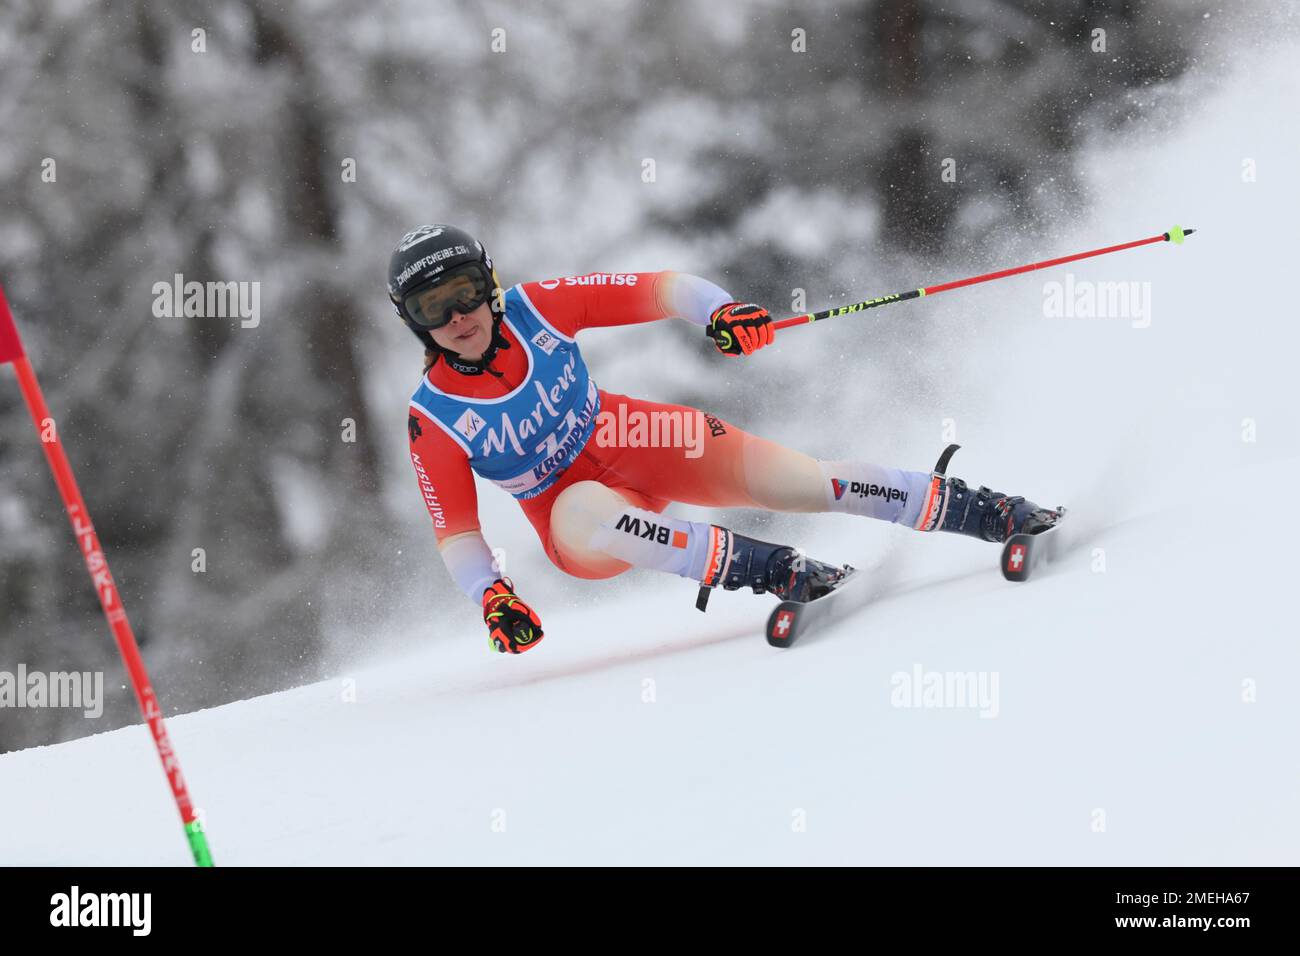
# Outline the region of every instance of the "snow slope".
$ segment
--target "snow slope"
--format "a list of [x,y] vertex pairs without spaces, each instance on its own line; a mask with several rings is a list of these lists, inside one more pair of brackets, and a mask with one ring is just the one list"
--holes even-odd
[[[1014,280],[898,308],[934,308],[974,329],[965,362],[956,474],[1071,507],[1082,541],[1038,581],[1019,587],[1000,580],[994,547],[829,516],[787,520],[811,554],[862,565],[887,555],[897,576],[886,596],[854,618],[783,653],[760,637],[770,598],[718,593],[707,616],[695,612],[689,583],[643,575],[582,605],[548,604],[544,577],[533,586],[549,635],[537,651],[509,660],[488,654],[480,626],[320,684],[170,719],[170,727],[220,864],[777,863],[994,864],[1293,864],[1300,860],[1297,671],[1293,548],[1300,512],[1289,504],[1299,436],[1292,370],[1300,341],[1290,301],[1272,290],[1294,273],[1294,250],[1283,238],[1300,203],[1292,169],[1300,135],[1290,116],[1297,82],[1285,56],[1257,54],[1247,75],[1182,91],[1198,101],[1193,122],[1169,132],[1096,145],[1086,165],[1093,203],[1042,255],[1152,234],[1178,221],[1201,230],[1183,248],[1148,248],[1074,269],[1076,279],[1151,281],[1150,327],[1114,320],[1049,320],[1043,313],[1044,278]],[[187,850],[145,730],[137,727],[0,757],[0,864],[187,863]],[[996,710],[894,707],[895,674],[974,671],[997,679]],[[1254,183],[1240,177],[1247,157],[1259,167]]]
[[[784,652],[767,647],[758,629],[769,600],[721,593],[707,616],[693,610],[689,585],[662,588],[623,608],[625,627],[608,633],[609,607],[564,616],[537,650],[520,659],[490,658],[478,639],[447,645],[351,675],[356,702],[346,702],[342,679],[172,719],[171,730],[206,818],[219,864],[768,863],[1101,863],[1166,864],[1295,863],[1298,847],[1294,630],[1283,628],[1291,567],[1246,559],[1263,537],[1245,522],[1224,530],[1212,544],[1164,511],[1105,529],[1027,586],[1007,585],[989,565],[997,551],[958,539],[943,574],[897,582],[891,594],[836,628]],[[0,758],[3,863],[186,863],[186,848],[144,730],[131,728]],[[919,665],[926,670],[997,672],[996,716],[976,710],[893,707],[891,677]],[[917,537],[902,548],[911,567],[931,541]],[[1258,701],[1242,703],[1244,678],[1257,681]],[[1095,573],[1093,547],[1105,548],[1107,571]],[[1098,807],[1105,812],[1105,832],[1092,830]],[[1237,476],[1253,484],[1274,471]]]

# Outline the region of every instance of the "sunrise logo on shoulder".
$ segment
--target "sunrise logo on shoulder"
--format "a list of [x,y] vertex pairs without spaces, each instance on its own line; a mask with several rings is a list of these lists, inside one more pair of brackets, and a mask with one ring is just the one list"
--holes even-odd
[[545,290],[553,290],[562,284],[566,286],[636,286],[638,279],[638,273],[591,273],[579,276],[571,275],[553,279],[539,281],[536,285]]

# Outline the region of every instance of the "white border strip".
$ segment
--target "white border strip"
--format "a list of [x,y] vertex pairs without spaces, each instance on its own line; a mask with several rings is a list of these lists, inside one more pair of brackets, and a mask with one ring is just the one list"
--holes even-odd
[[418,403],[412,398],[409,403],[409,406],[421,412],[431,421],[440,428],[455,441],[465,452],[468,458],[472,458],[473,454],[471,448],[461,436],[453,430],[449,428],[436,416],[428,409]]
[[540,323],[544,328],[562,340],[572,344],[575,339],[558,331],[542,314],[531,301],[524,290],[522,284],[515,287],[519,292],[521,299],[533,315]]

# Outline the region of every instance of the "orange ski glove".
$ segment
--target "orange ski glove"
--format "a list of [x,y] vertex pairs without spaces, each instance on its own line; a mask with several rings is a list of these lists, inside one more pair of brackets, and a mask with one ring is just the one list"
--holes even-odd
[[543,634],[540,619],[536,613],[513,592],[513,583],[503,577],[495,581],[492,586],[486,589],[483,596],[484,621],[488,625],[490,646],[498,652],[517,654],[528,650],[541,641]]
[[747,355],[773,342],[775,330],[770,315],[767,310],[755,304],[729,303],[720,307],[712,313],[706,333],[721,353],[730,356]]

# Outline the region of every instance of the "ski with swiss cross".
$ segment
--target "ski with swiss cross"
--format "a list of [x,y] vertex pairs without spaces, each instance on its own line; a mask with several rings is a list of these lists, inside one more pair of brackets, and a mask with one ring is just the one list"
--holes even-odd
[[788,600],[780,602],[769,617],[766,631],[768,643],[774,647],[785,648],[791,646],[800,635],[815,626],[821,626],[841,619],[868,603],[877,589],[867,587],[873,576],[871,571],[854,570],[844,577],[836,587],[825,595],[806,602]]
[[[1048,562],[1059,552],[1062,542],[1060,534],[1061,521],[1059,517],[1052,525],[1037,532],[1016,534],[1007,539],[1003,546],[1001,558],[1001,571],[1006,580],[1014,582],[1028,581],[1035,569]],[[1058,508],[1058,514],[1063,517],[1066,509]]]
[[[766,629],[767,642],[774,647],[787,648],[809,630],[842,620],[867,605],[883,590],[886,583],[885,576],[877,573],[880,569],[852,571],[829,593],[807,602],[781,601],[770,615]],[[1060,519],[1056,523],[1036,533],[1012,535],[1004,544],[1001,557],[1001,570],[1007,581],[1020,582],[1028,580],[1035,569],[1048,562],[1060,551],[1063,540],[1059,535]],[[1065,512],[1063,508],[1057,511],[1063,517]],[[874,580],[876,587],[869,586]]]

